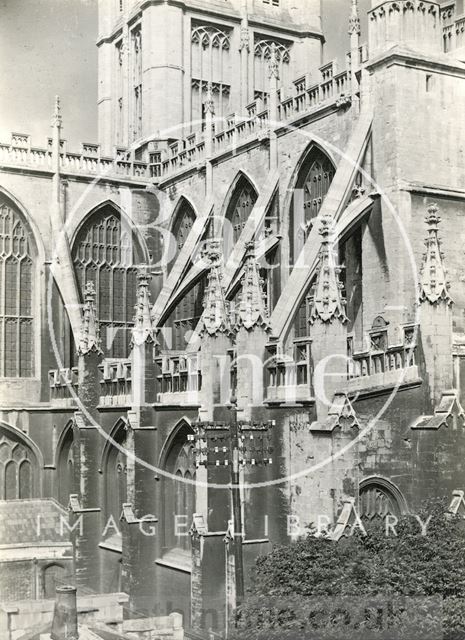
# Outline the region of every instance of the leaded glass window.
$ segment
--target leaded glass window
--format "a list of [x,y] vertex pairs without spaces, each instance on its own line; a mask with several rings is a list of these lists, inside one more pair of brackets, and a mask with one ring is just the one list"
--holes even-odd
[[35,497],[33,471],[34,456],[28,446],[21,442],[0,434],[0,499],[5,500],[26,499]]
[[127,441],[126,437],[127,433],[125,428],[122,424],[114,436],[114,440],[119,446],[112,445],[108,453],[105,469],[106,503],[106,518],[114,517],[115,522],[118,522],[122,511],[122,505],[126,502],[127,492],[127,456],[126,451]]
[[[175,254],[168,267],[168,272],[174,264],[176,258],[179,254],[185,243],[195,221],[195,214],[193,209],[187,201],[183,200],[182,204],[178,210],[172,229],[172,233],[175,244]],[[170,251],[174,251],[172,247]]]
[[382,486],[375,482],[365,485],[360,491],[360,516],[364,521],[383,520],[389,515],[399,517],[401,510],[398,501],[391,491],[386,487]]
[[34,292],[33,257],[30,235],[24,223],[16,211],[5,203],[0,203],[0,377],[32,377],[34,373],[33,296]]
[[[193,514],[195,510],[195,487],[190,481],[195,481],[196,473],[194,454],[194,443],[187,440],[187,435],[191,432],[187,426],[182,428],[175,439],[167,459],[167,471],[174,475],[176,479],[167,479],[165,495],[165,546],[169,548],[176,547],[184,549],[190,549],[190,538],[188,534],[192,521]],[[176,530],[176,522],[179,523]]]
[[73,247],[73,260],[75,265],[80,292],[82,297],[86,282],[93,281],[97,294],[97,316],[99,320],[103,347],[106,357],[126,358],[130,349],[130,330],[133,325],[134,307],[136,303],[137,283],[137,270],[135,265],[139,258],[134,237],[130,230],[123,228],[119,217],[110,207],[91,217],[79,232]]
[[314,149],[310,153],[301,170],[293,197],[291,208],[290,225],[291,257],[293,261],[297,258],[313,226],[313,221],[318,215],[334,176],[335,170],[333,164],[325,154],[318,149]]
[[[232,230],[226,227],[225,234],[226,238],[232,234],[232,246],[236,244],[252,211],[258,196],[254,188],[246,178],[242,177],[239,181],[235,189],[228,207],[226,215],[227,220],[231,223]],[[230,237],[227,244],[231,245]]]

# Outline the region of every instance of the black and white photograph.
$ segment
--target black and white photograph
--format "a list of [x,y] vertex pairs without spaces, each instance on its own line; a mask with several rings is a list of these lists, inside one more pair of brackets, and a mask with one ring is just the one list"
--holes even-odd
[[0,0],[0,640],[465,640],[465,0]]

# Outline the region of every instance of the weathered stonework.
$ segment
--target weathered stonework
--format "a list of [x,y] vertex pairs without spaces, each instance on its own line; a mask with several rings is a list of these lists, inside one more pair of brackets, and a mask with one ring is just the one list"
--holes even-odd
[[[358,3],[354,0],[349,23],[350,67],[339,71],[332,62],[317,68],[321,43],[319,1],[281,1],[278,7],[255,0],[248,14],[241,2],[204,0],[196,3],[133,3],[120,15],[116,3],[104,3],[99,14],[99,142],[72,153],[60,137],[64,116],[55,104],[51,143],[36,149],[27,135],[17,134],[0,147],[0,215],[7,208],[30,240],[31,308],[20,315],[18,327],[31,327],[30,375],[21,375],[21,350],[15,351],[14,362],[0,361],[0,441],[27,448],[31,469],[18,486],[0,487],[0,497],[12,510],[17,500],[53,499],[70,508],[71,526],[83,517],[84,535],[76,527],[65,539],[73,541],[76,583],[96,593],[128,593],[127,615],[183,613],[186,628],[221,630],[234,602],[233,559],[223,541],[231,516],[226,444],[220,440],[209,453],[224,463],[199,469],[191,439],[198,420],[232,424],[237,400],[237,421],[271,422],[269,465],[248,464],[241,470],[245,571],[271,543],[289,543],[324,518],[341,538],[353,527],[356,515],[369,520],[373,495],[384,513],[412,511],[431,495],[450,495],[463,487],[465,359],[464,286],[465,162],[463,132],[457,125],[464,111],[465,56],[459,45],[441,52],[440,6],[431,2],[380,3],[369,12],[369,42],[361,47]],[[199,77],[203,42],[216,58],[211,77]],[[455,495],[451,513],[463,508],[463,496]],[[33,597],[32,585],[20,593]]]

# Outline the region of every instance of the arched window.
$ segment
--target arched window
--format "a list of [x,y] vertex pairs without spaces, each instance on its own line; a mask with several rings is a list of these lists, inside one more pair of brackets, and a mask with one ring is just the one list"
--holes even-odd
[[330,159],[319,149],[313,148],[308,155],[299,173],[291,204],[289,234],[290,234],[291,258],[292,263],[296,260],[305,242],[312,227],[313,220],[318,214],[334,177],[335,169]]
[[67,506],[69,501],[69,495],[73,493],[74,479],[74,463],[73,440],[73,431],[71,426],[67,426],[65,429],[65,433],[60,450],[58,454],[58,470],[58,499],[62,505]]
[[35,456],[31,449],[21,438],[0,427],[0,500],[29,499],[37,496],[38,466]]
[[241,176],[237,183],[227,208],[226,215],[226,219],[230,222],[230,226],[226,224],[224,236],[225,234],[226,255],[230,252],[238,240],[252,211],[258,196],[254,188],[245,176]]
[[183,199],[175,216],[175,219],[172,228],[172,234],[175,244],[175,254],[168,266],[168,273],[174,264],[176,258],[179,254],[185,243],[195,221],[195,213],[191,205],[187,201]]
[[122,422],[112,437],[119,447],[113,446],[110,441],[105,464],[104,463],[106,522],[112,516],[117,526],[122,512],[122,505],[127,501],[127,454],[126,456],[127,432],[125,426]]
[[[170,314],[165,322],[165,326],[171,329],[171,334],[166,334],[166,348],[171,350],[184,351],[192,333],[195,329],[203,311],[203,302],[205,287],[205,279],[204,277],[188,290]],[[172,227],[172,234],[176,243],[174,256],[167,267],[170,272],[176,258],[184,245],[195,221],[195,213],[191,205],[184,198],[178,208]]]
[[102,347],[107,357],[126,358],[129,352],[131,335],[129,330],[133,325],[134,309],[137,291],[137,270],[135,265],[143,262],[142,252],[134,234],[131,229],[123,227],[120,217],[112,207],[105,207],[90,217],[79,231],[73,246],[73,259],[82,298],[86,282],[93,281],[97,295],[97,315],[100,325]]
[[192,84],[191,117],[194,122],[203,118],[203,106],[207,97],[208,87],[210,85],[214,102],[215,114],[218,118],[230,114],[228,109],[231,83],[230,31],[211,25],[193,23],[191,35],[192,57],[191,64]]
[[62,585],[66,574],[65,568],[59,564],[51,564],[44,568],[43,573],[43,590],[42,597],[46,599],[54,599],[56,595],[56,587]]
[[[165,469],[177,478],[175,479],[167,478],[163,481],[165,485],[163,494],[165,501],[164,505],[165,537],[164,545],[166,549],[175,548],[190,549],[190,538],[188,534],[192,521],[193,514],[195,510],[195,486],[190,482],[196,479],[194,453],[194,443],[188,440],[188,435],[193,432],[187,424],[179,429],[172,443],[166,459]],[[176,515],[178,526],[178,535],[176,535]]]
[[4,201],[0,201],[0,377],[32,377],[34,373],[34,349],[33,316],[34,293],[33,252],[31,234],[17,211]]
[[406,506],[402,495],[396,487],[387,481],[380,478],[381,479],[371,479],[360,483],[359,494],[359,509],[360,517],[365,521],[384,520],[388,515],[399,516],[406,511]]
[[272,45],[275,44],[275,51],[278,64],[280,84],[285,87],[290,83],[290,74],[289,70],[290,62],[290,44],[286,44],[268,39],[263,39],[258,37],[255,41],[254,48],[254,82],[255,98],[259,97],[263,99],[269,90],[269,61],[271,54]]

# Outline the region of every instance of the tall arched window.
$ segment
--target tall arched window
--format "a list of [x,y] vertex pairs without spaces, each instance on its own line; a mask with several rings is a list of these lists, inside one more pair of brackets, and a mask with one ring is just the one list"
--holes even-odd
[[106,519],[107,521],[112,516],[117,524],[122,511],[122,505],[126,502],[127,496],[127,454],[126,456],[127,432],[125,426],[122,422],[113,436],[113,440],[120,446],[118,448],[110,443],[104,467]]
[[176,213],[174,222],[172,226],[172,233],[175,244],[175,253],[168,266],[168,271],[170,271],[176,259],[184,245],[195,221],[195,213],[191,205],[187,201],[183,199]]
[[73,493],[74,479],[74,463],[73,440],[73,431],[71,426],[67,426],[65,429],[65,434],[63,438],[61,448],[58,454],[57,470],[58,472],[58,499],[62,505],[67,506],[69,501],[69,495]]
[[[188,425],[184,425],[177,433],[172,443],[167,457],[165,466],[167,471],[174,475],[176,479],[165,478],[164,492],[165,536],[164,545],[166,549],[175,548],[190,549],[190,539],[188,534],[192,521],[193,514],[195,510],[195,486],[189,482],[196,479],[194,453],[194,443],[188,440],[188,435],[193,432]],[[178,525],[176,532],[176,521]]]
[[383,520],[389,515],[399,516],[406,511],[406,506],[402,495],[395,486],[381,478],[364,481],[360,484],[359,493],[359,509],[360,517],[365,521]]
[[[173,310],[164,324],[171,329],[171,339],[166,334],[166,345],[168,349],[177,350],[184,350],[192,332],[196,327],[203,310],[203,302],[205,287],[205,278],[203,278],[188,290]],[[178,207],[172,227],[172,232],[175,243],[175,254],[168,266],[169,272],[186,241],[195,221],[195,213],[191,205],[184,198]]]
[[21,438],[0,427],[0,500],[27,499],[37,497],[38,469],[36,458],[31,449]]
[[254,188],[245,176],[241,176],[237,183],[227,208],[226,214],[226,218],[231,224],[225,226],[225,237],[226,255],[230,252],[238,240],[251,213],[257,199],[258,195]]
[[34,373],[34,352],[33,313],[34,295],[33,252],[31,234],[17,211],[5,201],[0,201],[0,377],[32,377]]
[[291,258],[292,263],[296,260],[305,242],[312,227],[313,219],[317,217],[329,188],[334,177],[335,169],[330,159],[319,149],[313,148],[308,155],[299,173],[291,204],[289,234],[290,234]]
[[105,207],[90,217],[79,231],[73,246],[73,259],[82,298],[86,282],[93,281],[97,294],[97,316],[99,321],[102,340],[102,347],[107,357],[126,358],[129,352],[131,335],[129,329],[133,326],[134,308],[136,303],[137,283],[137,270],[135,265],[143,262],[142,253],[135,236],[131,229],[123,227],[120,217],[112,207]]

